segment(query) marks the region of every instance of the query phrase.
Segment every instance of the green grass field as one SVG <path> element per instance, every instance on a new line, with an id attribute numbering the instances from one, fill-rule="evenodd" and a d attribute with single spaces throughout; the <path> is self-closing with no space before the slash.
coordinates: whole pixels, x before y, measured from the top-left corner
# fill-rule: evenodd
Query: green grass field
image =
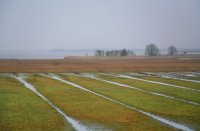
<path id="1" fill-rule="evenodd" d="M 48 78 L 42 77 L 38 75 L 32 75 L 27 78 L 27 82 L 28 81 L 32 84 L 43 94 L 56 105 L 60 108 L 67 114 L 77 119 L 82 121 L 84 123 L 89 125 L 96 124 L 103 125 L 105 129 L 106 128 L 114 130 L 146 130 L 144 129 L 153 130 L 170 130 L 170 128 L 161 124 L 158 122 L 149 118 L 146 116 L 135 111 L 134 111 L 122 106 L 101 98 L 90 93 L 76 88 L 58 81 Z"/>
<path id="2" fill-rule="evenodd" d="M 183 78 L 187 79 L 196 80 L 200 81 L 200 77 L 199 76 L 197 77 L 188 77 L 184 76 Z"/>
<path id="3" fill-rule="evenodd" d="M 101 78 L 105 78 L 104 79 L 116 82 L 125 84 L 131 86 L 135 87 L 149 91 L 165 94 L 171 96 L 182 99 L 187 100 L 194 102 L 200 103 L 200 92 L 194 91 L 195 90 L 190 90 L 178 88 L 173 87 L 164 85 L 151 83 L 138 80 L 130 79 L 125 78 L 113 77 L 102 75 L 97 75 Z M 159 80 L 159 78 L 156 79 Z M 148 80 L 150 80 L 149 78 Z"/>
<path id="4" fill-rule="evenodd" d="M 2 77 L 1 75 L 0 80 L 0 130 L 4 131 L 19 130 L 33 131 L 44 130 L 72 130 L 71 126 L 63 120 L 63 119 L 58 113 L 39 97 L 30 91 L 23 85 L 13 78 L 7 77 Z"/>
<path id="5" fill-rule="evenodd" d="M 148 80 L 156 81 L 161 82 L 172 84 L 173 84 L 186 87 L 195 89 L 199 89 L 200 91 L 200 83 L 197 83 L 185 81 L 172 79 L 165 78 L 151 77 L 148 76 L 148 77 L 143 76 L 141 77 L 140 78 Z"/>
<path id="6" fill-rule="evenodd" d="M 200 108 L 199 106 L 195 106 L 181 102 L 178 101 L 157 96 L 146 93 L 132 89 L 127 88 L 118 86 L 111 84 L 102 82 L 94 79 L 81 77 L 64 75 L 60 75 L 61 77 L 65 79 L 81 85 L 86 88 L 98 93 L 102 94 L 116 100 L 118 100 L 131 106 L 133 106 L 148 112 L 171 119 L 184 124 L 189 125 L 196 129 L 200 129 Z"/>
<path id="7" fill-rule="evenodd" d="M 37 74 L 24 74 L 26 81 L 32 85 L 44 96 L 60 109 L 68 116 L 73 118 L 93 130 L 115 130 L 119 131 L 130 130 L 139 130 L 137 131 L 146 130 L 156 131 L 159 130 L 177 130 L 174 128 L 166 125 L 148 116 L 124 106 L 106 99 L 57 80 Z M 55 110 L 41 98 L 29 90 L 21 83 L 14 78 L 0 73 L 0 130 L 38 130 L 74 130 L 74 128 Z M 187 126 L 195 130 L 200 130 L 200 106 L 187 103 L 151 94 L 141 91 L 120 86 L 89 78 L 76 76 L 62 73 L 57 74 L 61 78 L 82 86 L 85 88 L 113 99 L 125 104 L 173 121 Z M 200 93 L 195 91 L 175 88 L 168 86 L 161 85 L 130 79 L 113 77 L 102 75 L 97 75 L 99 78 L 136 87 L 142 89 L 149 91 L 160 93 L 182 99 L 200 103 Z M 161 81 L 166 83 L 169 81 L 163 81 L 158 78 L 154 79 L 154 77 L 141 77 L 145 79 Z M 174 80 L 168 79 L 174 82 L 172 83 L 178 85 L 183 84 L 182 81 Z M 191 82 L 193 86 L 191 88 L 198 89 L 198 84 Z"/>

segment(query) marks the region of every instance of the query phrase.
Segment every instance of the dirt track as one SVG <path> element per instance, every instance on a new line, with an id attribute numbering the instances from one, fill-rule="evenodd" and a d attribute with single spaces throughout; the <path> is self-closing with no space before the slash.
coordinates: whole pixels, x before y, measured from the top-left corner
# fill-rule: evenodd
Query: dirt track
<path id="1" fill-rule="evenodd" d="M 61 59 L 31 60 L 0 60 L 0 72 L 106 72 L 110 71 L 117 72 L 126 71 L 124 72 L 131 71 L 135 71 L 139 72 L 144 71 L 195 71 L 200 71 L 200 58 L 189 59 L 179 58 L 157 57 L 152 58 L 148 57 L 93 57 L 66 57 L 65 59 Z"/>

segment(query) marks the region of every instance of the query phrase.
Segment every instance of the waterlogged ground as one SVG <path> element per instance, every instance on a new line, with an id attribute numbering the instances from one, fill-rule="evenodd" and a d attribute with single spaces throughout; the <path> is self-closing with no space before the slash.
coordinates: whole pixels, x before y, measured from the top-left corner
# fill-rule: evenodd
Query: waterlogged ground
<path id="1" fill-rule="evenodd" d="M 150 130 L 154 131 L 159 130 L 200 130 L 200 102 L 200 92 L 198 91 L 158 84 L 137 80 L 119 77 L 105 75 L 100 73 L 92 74 L 87 73 L 76 74 L 70 73 L 48 74 L 39 74 L 21 74 L 16 76 L 29 84 L 52 104 L 49 104 L 35 93 L 26 88 L 27 85 L 24 85 L 18 81 L 14 75 L 0 74 L 0 129 L 3 130 L 80 130 L 82 129 L 73 125 L 63 117 L 63 114 L 74 119 L 74 121 L 86 128 L 82 128 L 85 130 Z M 122 73 L 125 75 L 133 76 L 141 79 L 162 82 L 180 86 L 184 86 L 190 89 L 200 89 L 198 82 L 190 82 L 166 78 L 159 78 L 138 73 Z M 125 85 L 143 90 L 139 90 L 125 87 Z M 61 114 L 52 106 L 54 106 L 64 113 Z M 165 98 L 161 95 L 170 96 Z M 163 118 L 162 120 L 153 117 Z M 158 96 L 156 93 L 163 94 Z M 55 79 L 55 76 L 60 79 Z M 188 79 L 191 77 L 187 75 Z M 196 105 L 192 103 L 198 103 Z"/>
<path id="2" fill-rule="evenodd" d="M 179 80 L 166 78 L 152 77 L 141 77 L 141 78 L 149 80 L 157 81 L 162 82 L 173 84 L 186 87 L 194 89 L 196 89 L 200 90 L 200 83 L 191 82 L 187 81 Z"/>
<path id="3" fill-rule="evenodd" d="M 169 86 L 160 84 L 157 84 L 146 81 L 137 80 L 133 79 L 129 79 L 121 77 L 114 77 L 102 75 L 99 75 L 100 78 L 105 78 L 103 79 L 109 80 L 115 82 L 122 83 L 131 86 L 148 91 L 165 94 L 166 95 L 181 99 L 186 100 L 193 102 L 198 103 L 200 104 L 200 92 L 199 92 L 195 90 L 191 90 L 179 88 L 173 86 Z M 167 81 L 163 81 L 161 80 L 165 78 L 144 77 L 140 77 L 138 78 L 143 78 L 145 80 L 153 80 L 157 82 L 166 82 L 166 84 L 169 80 L 167 78 Z M 188 87 L 196 85 L 194 86 L 197 86 L 198 84 L 199 83 L 193 83 L 189 86 Z M 173 81 L 178 81 L 176 80 L 170 80 Z M 177 84 L 175 85 L 179 85 L 181 84 Z M 200 89 L 200 85 L 199 85 L 199 89 Z M 182 81 L 179 82 L 182 83 Z M 184 80 L 183 83 L 185 83 Z M 191 83 L 190 81 L 189 83 Z"/>
<path id="4" fill-rule="evenodd" d="M 15 79 L 10 77 L 4 77 L 0 76 L 0 130 L 8 131 L 11 130 L 73 130 L 73 129 L 69 124 L 65 122 L 61 116 L 57 114 L 55 110 L 54 110 L 46 103 L 36 95 L 23 86 L 24 85 L 19 82 Z"/>
<path id="5" fill-rule="evenodd" d="M 92 125 L 91 126 L 95 123 L 100 126 L 97 126 L 94 128 L 102 130 L 104 129 L 121 130 L 146 130 L 144 129 L 155 130 L 160 129 L 164 130 L 168 130 L 171 129 L 166 126 L 164 126 L 158 122 L 149 118 L 146 116 L 139 113 L 135 111 L 133 111 L 122 106 L 101 98 L 90 93 L 73 87 L 64 83 L 45 77 L 37 75 L 33 75 L 29 77 L 28 77 L 27 81 L 33 84 L 36 88 L 37 89 L 46 96 L 54 103 L 59 107 L 65 112 L 70 115 L 76 118 L 86 124 L 90 127 L 90 123 Z"/>
<path id="6" fill-rule="evenodd" d="M 165 98 L 140 91 L 123 87 L 104 82 L 90 78 L 74 76 L 70 75 L 61 75 L 64 79 L 68 80 L 83 86 L 84 87 L 91 90 L 120 101 L 127 104 L 138 108 L 143 110 L 147 112 L 150 112 L 154 114 L 168 118 L 172 120 L 186 124 L 191 125 L 196 128 L 200 128 L 199 126 L 200 124 L 200 106 L 196 106 L 186 103 L 170 99 Z"/>

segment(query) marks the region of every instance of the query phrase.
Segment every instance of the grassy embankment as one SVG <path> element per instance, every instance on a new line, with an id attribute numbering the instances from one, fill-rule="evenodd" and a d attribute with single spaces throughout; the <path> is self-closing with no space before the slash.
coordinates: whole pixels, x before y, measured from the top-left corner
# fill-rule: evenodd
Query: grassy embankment
<path id="1" fill-rule="evenodd" d="M 174 100 L 161 97 L 153 95 L 139 91 L 132 89 L 126 88 L 103 82 L 89 78 L 79 77 L 74 76 L 60 75 L 61 77 L 65 79 L 81 85 L 86 88 L 98 93 L 102 94 L 116 100 L 118 100 L 128 105 L 136 107 L 145 111 L 165 117 L 180 123 L 183 123 L 196 129 L 200 129 L 200 106 L 195 106 Z"/>
<path id="2" fill-rule="evenodd" d="M 52 108 L 39 97 L 30 91 L 23 85 L 13 78 L 0 76 L 0 130 L 6 130 L 4 131 L 15 130 L 27 130 L 29 131 L 34 130 L 32 131 L 39 130 L 72 130 L 71 126 L 66 123 L 62 117 Z"/>
<path id="3" fill-rule="evenodd" d="M 37 89 L 50 99 L 53 103 L 59 107 L 67 114 L 79 120 L 84 123 L 88 124 L 92 124 L 93 123 L 102 125 L 110 129 L 119 130 L 173 130 L 173 128 L 168 127 L 144 115 L 132 110 L 115 103 L 109 101 L 93 94 L 71 86 L 53 79 L 37 75 L 32 75 L 27 78 L 27 79 L 30 83 L 34 85 Z"/>
<path id="4" fill-rule="evenodd" d="M 104 79 L 109 80 L 115 82 L 122 83 L 131 86 L 135 87 L 149 91 L 165 94 L 171 96 L 182 99 L 187 100 L 198 103 L 200 103 L 200 92 L 195 91 L 186 89 L 177 88 L 169 86 L 159 84 L 149 83 L 151 82 L 146 82 L 138 80 L 130 79 L 125 78 L 113 77 L 102 75 L 97 75 L 100 77 Z M 148 80 L 148 77 L 144 77 L 147 78 Z M 159 79 L 158 77 L 157 79 Z"/>

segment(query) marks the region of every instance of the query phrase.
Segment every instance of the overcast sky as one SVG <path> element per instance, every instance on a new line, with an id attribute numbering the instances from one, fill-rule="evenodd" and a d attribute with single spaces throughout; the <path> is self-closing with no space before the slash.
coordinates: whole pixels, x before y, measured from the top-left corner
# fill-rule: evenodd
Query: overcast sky
<path id="1" fill-rule="evenodd" d="M 161 48 L 166 48 L 170 45 L 174 45 L 180 48 L 200 48 L 200 0 L 0 0 L 0 50 L 31 50 L 44 49 L 48 50 L 57 48 L 62 49 L 83 49 L 106 48 L 129 48 L 134 49 L 143 48 L 150 43 L 154 43 Z"/>

